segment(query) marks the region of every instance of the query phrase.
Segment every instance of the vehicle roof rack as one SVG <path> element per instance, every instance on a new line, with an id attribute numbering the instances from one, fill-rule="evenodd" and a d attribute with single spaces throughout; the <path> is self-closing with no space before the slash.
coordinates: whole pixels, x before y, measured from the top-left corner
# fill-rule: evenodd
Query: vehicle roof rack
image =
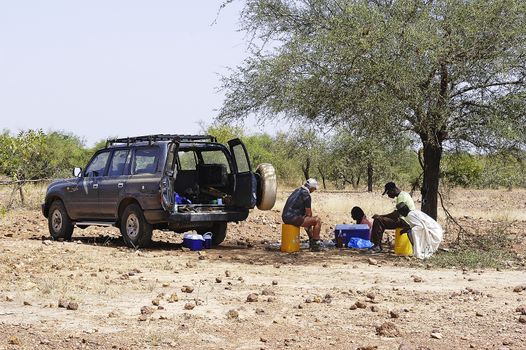
<path id="1" fill-rule="evenodd" d="M 138 142 L 147 142 L 151 145 L 153 142 L 162 141 L 190 142 L 217 142 L 217 138 L 213 136 L 209 135 L 195 135 L 173 134 L 153 134 L 155 135 L 150 135 L 131 137 L 122 138 L 108 139 L 106 143 L 106 147 L 119 143 L 124 143 L 128 145 Z"/>

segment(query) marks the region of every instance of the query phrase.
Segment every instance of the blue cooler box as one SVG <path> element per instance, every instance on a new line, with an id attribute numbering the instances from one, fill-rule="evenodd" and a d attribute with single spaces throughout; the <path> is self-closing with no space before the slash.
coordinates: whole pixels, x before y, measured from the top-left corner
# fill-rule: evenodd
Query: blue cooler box
<path id="1" fill-rule="evenodd" d="M 360 238 L 366 240 L 370 240 L 370 233 L 369 226 L 365 224 L 339 224 L 335 226 L 334 234 L 335 232 L 335 239 L 339 247 L 340 243 L 343 247 L 347 247 L 348 244 L 351 237 L 355 237 Z"/>
<path id="2" fill-rule="evenodd" d="M 205 240 L 202 235 L 194 234 L 185 234 L 183 240 L 183 247 L 189 248 L 190 250 L 195 251 L 202 250 L 204 247 Z"/>

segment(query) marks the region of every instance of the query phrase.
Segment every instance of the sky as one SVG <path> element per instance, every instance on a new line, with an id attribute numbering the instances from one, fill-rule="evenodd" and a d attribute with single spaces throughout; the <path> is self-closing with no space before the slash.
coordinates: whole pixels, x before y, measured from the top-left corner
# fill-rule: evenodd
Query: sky
<path id="1" fill-rule="evenodd" d="M 217 90 L 220 84 L 220 74 L 227 74 L 227 68 L 239 65 L 247 55 L 247 44 L 245 34 L 239 31 L 239 14 L 243 3 L 236 1 L 222 10 L 217 17 L 222 0 L 175 1 L 171 0 L 91 0 L 87 1 L 55 0 L 0 0 L 0 130 L 7 129 L 13 133 L 28 129 L 59 130 L 72 133 L 83 138 L 88 146 L 108 137 L 120 137 L 160 133 L 200 133 L 200 122 L 211 124 L 225 96 Z"/>

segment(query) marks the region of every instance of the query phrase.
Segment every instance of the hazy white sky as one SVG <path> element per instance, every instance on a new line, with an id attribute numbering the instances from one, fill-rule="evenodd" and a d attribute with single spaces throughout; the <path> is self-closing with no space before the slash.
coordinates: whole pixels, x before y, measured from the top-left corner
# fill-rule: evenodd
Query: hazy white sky
<path id="1" fill-rule="evenodd" d="M 109 136 L 125 136 L 158 133 L 198 133 L 200 120 L 210 123 L 221 105 L 223 96 L 215 91 L 219 84 L 218 73 L 227 73 L 226 67 L 239 65 L 247 55 L 244 34 L 238 31 L 238 20 L 241 3 L 235 2 L 222 11 L 214 24 L 221 0 L 176 1 L 172 0 L 91 0 L 87 1 L 55 0 L 0 0 L 0 128 L 15 132 L 21 129 L 37 128 L 68 131 L 85 138 L 88 145 Z"/>

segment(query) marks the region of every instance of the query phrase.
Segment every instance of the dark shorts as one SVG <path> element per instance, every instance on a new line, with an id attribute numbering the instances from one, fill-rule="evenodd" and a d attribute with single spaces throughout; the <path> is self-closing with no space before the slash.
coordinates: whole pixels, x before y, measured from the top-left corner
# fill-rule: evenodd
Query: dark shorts
<path id="1" fill-rule="evenodd" d="M 295 216 L 291 217 L 284 217 L 283 220 L 284 223 L 296 226 L 301 226 L 303 223 L 305 219 L 305 217 L 303 216 Z"/>

